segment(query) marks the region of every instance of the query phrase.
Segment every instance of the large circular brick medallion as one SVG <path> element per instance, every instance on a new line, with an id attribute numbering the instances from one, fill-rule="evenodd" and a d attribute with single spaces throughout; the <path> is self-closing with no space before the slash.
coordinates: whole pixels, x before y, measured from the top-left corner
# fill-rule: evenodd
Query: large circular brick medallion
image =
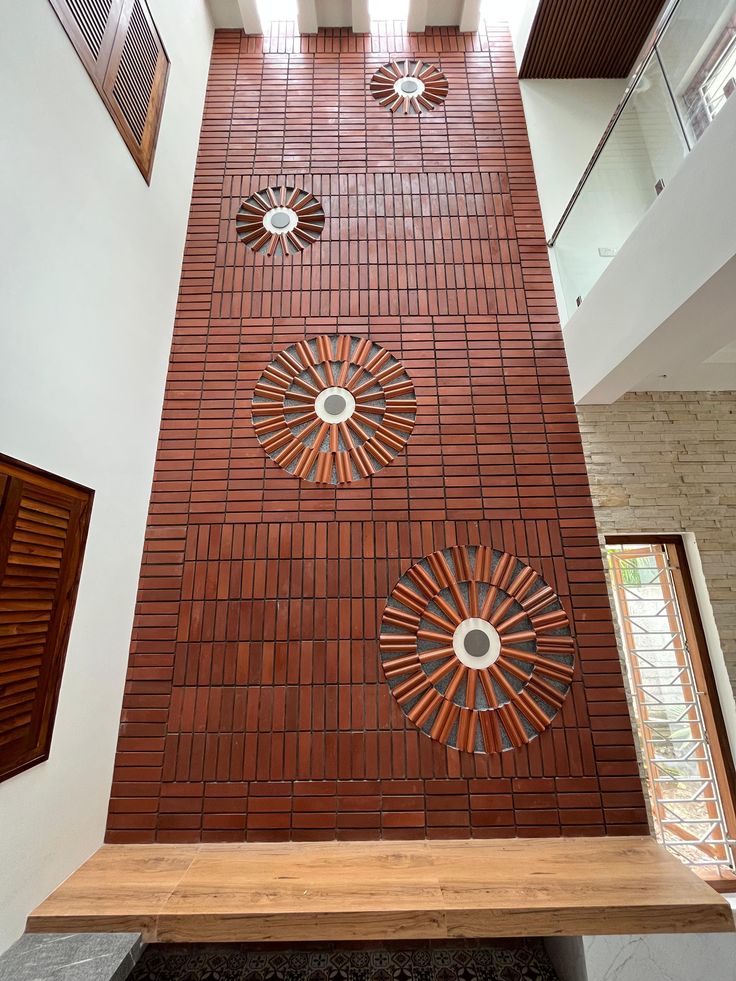
<path id="1" fill-rule="evenodd" d="M 413 429 L 416 415 L 416 398 L 413 385 L 403 365 L 387 351 L 368 339 L 346 335 L 325 335 L 298 342 L 279 353 L 263 373 L 254 391 L 252 417 L 257 436 L 267 454 L 281 467 L 300 478 L 322 484 L 340 484 L 368 477 L 390 463 L 403 449 Z"/>
<path id="2" fill-rule="evenodd" d="M 446 76 L 436 65 L 413 59 L 405 59 L 385 64 L 375 72 L 370 81 L 370 91 L 379 104 L 395 112 L 411 115 L 419 115 L 433 110 L 446 99 L 449 87 Z"/>
<path id="3" fill-rule="evenodd" d="M 242 203 L 236 218 L 236 229 L 239 239 L 253 251 L 269 256 L 284 256 L 303 251 L 321 235 L 325 224 L 325 215 L 321 204 L 312 194 L 300 188 L 281 185 L 265 188 L 254 193 Z"/>
<path id="4" fill-rule="evenodd" d="M 568 619 L 557 595 L 536 571 L 511 554 L 482 546 L 456 546 L 432 553 L 411 567 L 395 586 L 384 611 L 380 640 L 381 663 L 388 683 L 403 712 L 425 735 L 465 752 L 496 753 L 521 747 L 547 729 L 567 696 L 573 673 L 574 647 Z"/>

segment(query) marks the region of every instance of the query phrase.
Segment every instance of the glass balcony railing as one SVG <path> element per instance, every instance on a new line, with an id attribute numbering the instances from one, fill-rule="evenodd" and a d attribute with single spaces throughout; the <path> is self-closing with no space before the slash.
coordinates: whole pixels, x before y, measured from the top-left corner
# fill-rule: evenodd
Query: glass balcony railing
<path id="1" fill-rule="evenodd" d="M 627 85 L 624 96 L 549 243 L 553 250 L 559 283 L 568 317 L 575 311 L 650 206 L 678 170 L 683 160 L 736 89 L 736 0 L 674 0 L 667 7 Z"/>

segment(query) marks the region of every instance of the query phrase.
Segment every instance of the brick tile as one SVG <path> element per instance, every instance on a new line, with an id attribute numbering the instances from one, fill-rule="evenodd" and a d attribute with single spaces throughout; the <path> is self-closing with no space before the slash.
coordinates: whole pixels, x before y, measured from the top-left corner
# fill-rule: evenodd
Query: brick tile
<path id="1" fill-rule="evenodd" d="M 108 826 L 109 841 L 253 841 L 445 838 L 641 833 L 646 823 L 582 452 L 567 372 L 510 39 L 504 27 L 473 36 L 442 27 L 420 35 L 353 35 L 327 30 L 314 37 L 216 32 L 195 178 L 140 581 Z M 551 729 L 519 751 L 493 756 L 460 754 L 428 739 L 407 722 L 387 689 L 377 657 L 377 637 L 385 599 L 405 569 L 429 552 L 452 545 L 484 542 L 517 555 L 550 582 L 570 616 L 578 647 L 572 689 Z M 253 386 L 277 352 L 302 338 L 328 332 L 366 336 L 403 360 L 419 400 L 415 430 L 402 454 L 372 478 L 335 489 L 301 481 L 267 458 L 250 424 Z M 300 184 L 320 198 L 327 219 L 321 239 L 296 257 L 267 259 L 238 243 L 232 217 L 250 192 L 274 183 Z M 441 109 L 420 118 L 398 118 L 380 108 L 365 84 L 377 65 L 404 52 L 432 60 L 447 74 L 451 90 Z"/>

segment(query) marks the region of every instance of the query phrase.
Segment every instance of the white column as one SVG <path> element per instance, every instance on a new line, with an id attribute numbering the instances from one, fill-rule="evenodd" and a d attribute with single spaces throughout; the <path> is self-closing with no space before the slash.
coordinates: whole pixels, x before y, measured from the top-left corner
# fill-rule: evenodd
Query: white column
<path id="1" fill-rule="evenodd" d="M 368 4 L 368 0 L 352 0 L 352 31 L 355 33 L 370 33 L 371 19 Z"/>
<path id="2" fill-rule="evenodd" d="M 461 10 L 459 28 L 460 32 L 478 32 L 480 21 L 480 16 L 481 0 L 463 0 Z"/>
<path id="3" fill-rule="evenodd" d="M 316 34 L 318 31 L 318 24 L 316 6 L 315 0 L 298 0 L 297 7 L 297 23 L 300 34 Z"/>
<path id="4" fill-rule="evenodd" d="M 421 33 L 425 31 L 427 18 L 427 0 L 410 0 L 407 21 L 407 29 L 409 33 Z"/>
<path id="5" fill-rule="evenodd" d="M 238 0 L 238 5 L 244 30 L 246 34 L 263 34 L 261 18 L 255 0 Z"/>

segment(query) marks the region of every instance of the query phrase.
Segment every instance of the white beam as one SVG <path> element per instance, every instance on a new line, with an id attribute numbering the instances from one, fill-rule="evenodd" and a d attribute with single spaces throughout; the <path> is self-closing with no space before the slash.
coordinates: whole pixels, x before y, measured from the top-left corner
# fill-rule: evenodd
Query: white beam
<path id="1" fill-rule="evenodd" d="M 355 33 L 370 33 L 371 23 L 371 19 L 368 4 L 368 0 L 352 0 L 352 31 Z"/>
<path id="2" fill-rule="evenodd" d="M 478 31 L 480 23 L 480 18 L 481 0 L 463 0 L 461 11 L 459 26 L 460 32 L 465 32 L 474 33 Z"/>
<path id="3" fill-rule="evenodd" d="M 297 7 L 297 21 L 298 29 L 300 34 L 314 34 L 318 33 L 318 20 L 315 0 L 298 0 Z"/>
<path id="4" fill-rule="evenodd" d="M 262 34 L 263 30 L 261 18 L 255 0 L 238 0 L 238 5 L 244 30 L 246 34 Z"/>
<path id="5" fill-rule="evenodd" d="M 410 33 L 422 33 L 426 30 L 427 18 L 427 4 L 428 0 L 410 0 L 407 19 L 407 31 Z"/>
<path id="6" fill-rule="evenodd" d="M 655 199 L 562 330 L 575 400 L 584 403 L 611 403 L 654 374 L 682 373 L 687 364 L 697 365 L 734 339 L 732 283 L 736 274 L 736 197 L 733 193 L 733 146 L 736 139 L 736 101 L 730 98 L 669 181 L 663 193 Z M 639 184 L 622 182 L 616 210 L 591 217 L 590 203 L 584 218 L 564 229 L 552 253 L 561 248 L 567 251 L 558 256 L 558 266 L 570 255 L 587 276 L 597 258 L 595 246 L 608 246 L 625 212 L 636 204 Z"/>

